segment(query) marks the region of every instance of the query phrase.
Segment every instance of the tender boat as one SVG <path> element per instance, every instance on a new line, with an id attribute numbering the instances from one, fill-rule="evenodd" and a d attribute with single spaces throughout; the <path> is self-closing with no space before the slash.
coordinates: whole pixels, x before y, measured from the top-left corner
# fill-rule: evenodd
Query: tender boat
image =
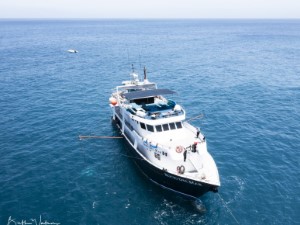
<path id="1" fill-rule="evenodd" d="M 220 185 L 218 170 L 214 160 L 207 150 L 207 143 L 205 137 L 201 131 L 186 121 L 186 113 L 183 107 L 165 96 L 176 93 L 168 89 L 159 89 L 155 83 L 150 82 L 147 78 L 146 70 L 144 67 L 144 78 L 141 82 L 137 73 L 133 70 L 131 74 L 131 80 L 122 82 L 122 86 L 117 86 L 109 99 L 112 112 L 112 118 L 131 147 L 130 151 L 136 164 L 147 177 L 160 186 L 191 197 L 198 197 L 209 191 L 217 192 Z"/>
<path id="2" fill-rule="evenodd" d="M 74 49 L 73 49 L 66 50 L 70 53 L 78 53 L 78 51 Z"/>

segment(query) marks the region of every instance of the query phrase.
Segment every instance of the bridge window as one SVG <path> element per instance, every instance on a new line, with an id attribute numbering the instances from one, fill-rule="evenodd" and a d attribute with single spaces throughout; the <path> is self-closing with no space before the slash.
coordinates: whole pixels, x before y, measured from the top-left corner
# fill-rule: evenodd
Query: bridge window
<path id="1" fill-rule="evenodd" d="M 147 123 L 147 130 L 151 132 L 154 132 L 154 129 L 152 125 L 148 125 Z"/>
<path id="2" fill-rule="evenodd" d="M 160 125 L 156 125 L 156 131 L 158 132 L 162 132 L 162 126 Z"/>
<path id="3" fill-rule="evenodd" d="M 170 130 L 169 129 L 169 125 L 167 124 L 163 124 L 162 127 L 163 125 L 163 130 L 166 131 Z"/>
<path id="4" fill-rule="evenodd" d="M 176 129 L 175 124 L 176 123 L 170 123 L 169 125 L 171 130 L 172 130 Z"/>
<path id="5" fill-rule="evenodd" d="M 145 124 L 141 122 L 140 125 L 142 129 L 146 129 L 146 128 Z"/>
<path id="6" fill-rule="evenodd" d="M 177 129 L 183 128 L 182 127 L 182 123 L 180 122 L 176 122 Z"/>

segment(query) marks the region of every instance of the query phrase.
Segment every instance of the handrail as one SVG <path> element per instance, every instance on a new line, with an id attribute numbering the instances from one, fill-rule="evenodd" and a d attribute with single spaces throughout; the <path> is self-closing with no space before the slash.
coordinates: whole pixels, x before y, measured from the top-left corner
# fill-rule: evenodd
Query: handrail
<path id="1" fill-rule="evenodd" d="M 196 134 L 197 130 L 195 127 L 188 123 L 189 122 L 184 121 L 183 124 L 185 127 L 191 131 Z"/>

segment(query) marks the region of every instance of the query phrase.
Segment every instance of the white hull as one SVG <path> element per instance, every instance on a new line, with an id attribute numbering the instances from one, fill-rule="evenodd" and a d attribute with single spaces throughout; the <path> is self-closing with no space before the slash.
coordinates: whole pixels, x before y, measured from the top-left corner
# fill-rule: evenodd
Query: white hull
<path id="1" fill-rule="evenodd" d="M 206 141 L 202 133 L 197 133 L 197 129 L 185 121 L 185 113 L 184 109 L 172 101 L 164 98 L 160 93 L 173 93 L 165 89 L 157 89 L 155 83 L 145 82 L 140 82 L 135 80 L 131 82 L 125 82 L 123 86 L 118 86 L 110 99 L 113 118 L 119 127 L 123 135 L 131 146 L 134 156 L 140 159 L 136 162 L 148 177 L 155 182 L 167 188 L 192 196 L 196 197 L 203 194 L 208 191 L 216 191 L 220 184 L 218 171 L 215 162 L 207 150 L 207 146 Z"/>

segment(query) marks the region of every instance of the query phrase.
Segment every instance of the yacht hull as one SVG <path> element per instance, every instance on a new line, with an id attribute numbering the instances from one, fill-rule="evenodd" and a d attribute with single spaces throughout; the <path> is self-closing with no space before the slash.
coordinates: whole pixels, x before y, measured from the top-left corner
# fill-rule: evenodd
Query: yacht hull
<path id="1" fill-rule="evenodd" d="M 112 118 L 126 140 L 130 150 L 130 154 L 138 167 L 145 176 L 155 183 L 163 187 L 190 197 L 198 197 L 210 191 L 216 192 L 220 185 L 218 172 L 214 161 L 209 153 L 201 152 L 204 154 L 189 154 L 200 148 L 207 151 L 205 142 L 199 148 L 196 144 L 201 143 L 206 140 L 199 128 L 194 127 L 186 121 L 186 113 L 184 109 L 174 101 L 163 96 L 176 93 L 173 90 L 157 88 L 157 84 L 148 80 L 146 74 L 146 70 L 144 67 L 144 81 L 140 80 L 138 75 L 132 67 L 131 80 L 123 81 L 121 85 L 116 87 L 109 99 L 110 106 L 112 111 Z M 182 157 L 176 153 L 182 153 L 184 158 L 184 162 L 182 162 Z M 166 140 L 177 139 L 171 143 Z M 186 159 L 189 152 L 188 161 Z M 177 151 L 171 151 L 172 148 Z M 191 146 L 186 148 L 183 146 Z"/>
<path id="2" fill-rule="evenodd" d="M 162 169 L 156 167 L 148 161 L 143 158 L 129 141 L 125 134 L 123 135 L 129 148 L 131 156 L 137 166 L 146 177 L 156 184 L 164 188 L 192 198 L 197 198 L 210 191 L 217 192 L 218 186 L 213 185 L 202 182 L 197 181 L 187 178 L 182 175 L 177 175 L 170 173 L 166 170 Z"/>

